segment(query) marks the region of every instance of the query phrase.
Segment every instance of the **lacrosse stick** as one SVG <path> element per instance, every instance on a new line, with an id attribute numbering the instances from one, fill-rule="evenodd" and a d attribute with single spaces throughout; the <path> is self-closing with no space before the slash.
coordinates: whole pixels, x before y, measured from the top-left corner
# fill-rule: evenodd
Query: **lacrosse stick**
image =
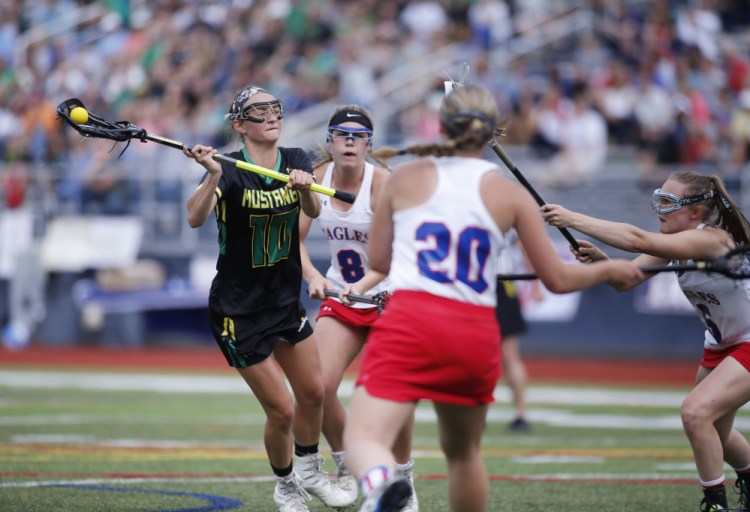
<path id="1" fill-rule="evenodd" d="M 540 207 L 545 205 L 546 203 L 523 175 L 514 163 L 499 144 L 495 138 L 487 142 L 490 147 L 521 184 L 529 191 L 534 199 Z M 562 226 L 559 230 L 570 244 L 575 250 L 579 250 L 579 244 L 569 231 Z M 502 135 L 502 130 L 496 130 L 495 136 Z"/>
<path id="2" fill-rule="evenodd" d="M 79 133 L 85 137 L 101 138 L 129 144 L 131 140 L 136 139 L 142 142 L 151 141 L 173 148 L 179 149 L 188 148 L 181 142 L 149 133 L 144 129 L 126 121 L 110 122 L 88 111 L 88 121 L 80 124 L 71 119 L 70 112 L 77 107 L 86 108 L 78 98 L 72 98 L 60 103 L 57 107 L 58 117 L 62 119 Z M 227 163 L 248 171 L 286 183 L 289 183 L 289 176 L 260 166 L 231 158 L 221 154 L 214 154 L 213 159 L 222 162 Z M 327 195 L 351 204 L 355 199 L 355 195 L 313 183 L 309 188 L 316 192 Z"/>
<path id="3" fill-rule="evenodd" d="M 496 276 L 498 281 L 519 280 L 534 280 L 538 279 L 538 275 L 531 273 L 524 273 L 522 274 L 499 274 Z"/>
<path id="4" fill-rule="evenodd" d="M 641 272 L 652 274 L 664 272 L 674 272 L 699 271 L 717 273 L 732 279 L 746 279 L 750 278 L 750 263 L 746 262 L 747 255 L 750 253 L 750 245 L 744 245 L 735 248 L 724 255 L 711 261 L 700 261 L 692 263 L 669 265 L 640 266 Z M 497 277 L 498 281 L 513 280 L 529 280 L 539 278 L 534 274 L 499 274 Z"/>
<path id="5" fill-rule="evenodd" d="M 365 295 L 347 294 L 346 298 L 353 302 L 357 302 L 369 304 L 377 306 L 378 313 L 382 313 L 391 295 L 386 291 L 384 291 L 374 295 Z M 331 298 L 338 298 L 340 292 L 328 289 L 324 291 L 325 296 Z"/>
<path id="6" fill-rule="evenodd" d="M 645 273 L 656 273 L 674 271 L 700 271 L 717 273 L 733 279 L 746 279 L 750 278 L 750 266 L 746 260 L 748 252 L 750 254 L 750 245 L 743 245 L 731 250 L 724 255 L 711 261 L 701 261 L 685 264 L 644 266 L 639 268 Z"/>

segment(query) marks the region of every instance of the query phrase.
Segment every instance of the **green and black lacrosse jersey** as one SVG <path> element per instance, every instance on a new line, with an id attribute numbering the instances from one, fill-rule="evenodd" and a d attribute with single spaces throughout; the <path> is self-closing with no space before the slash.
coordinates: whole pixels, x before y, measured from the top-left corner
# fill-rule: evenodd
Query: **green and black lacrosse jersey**
<path id="1" fill-rule="evenodd" d="M 298 191 L 286 188 L 286 184 L 237 167 L 229 163 L 222 162 L 223 174 L 216 188 L 217 203 L 215 212 L 218 229 L 219 254 L 216 267 L 217 273 L 212 283 L 209 304 L 212 309 L 226 316 L 255 315 L 265 310 L 283 307 L 298 301 L 300 297 L 302 274 L 300 257 L 299 224 L 300 204 Z M 287 174 L 292 168 L 312 172 L 312 164 L 306 153 L 300 148 L 280 148 L 275 171 Z M 244 151 L 227 154 L 231 158 L 252 163 Z"/>

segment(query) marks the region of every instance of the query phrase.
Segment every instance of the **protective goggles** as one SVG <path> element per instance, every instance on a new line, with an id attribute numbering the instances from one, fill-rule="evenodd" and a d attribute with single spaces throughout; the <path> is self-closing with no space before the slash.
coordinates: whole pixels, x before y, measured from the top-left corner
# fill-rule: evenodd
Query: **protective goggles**
<path id="1" fill-rule="evenodd" d="M 714 196 L 714 191 L 710 191 L 686 198 L 680 198 L 672 194 L 662 192 L 661 189 L 656 189 L 653 194 L 651 202 L 651 206 L 656 212 L 661 214 L 671 212 L 679 209 L 683 206 L 703 201 Z"/>
<path id="2" fill-rule="evenodd" d="M 354 141 L 362 141 L 370 144 L 372 140 L 373 131 L 367 128 L 361 128 L 349 127 L 338 125 L 333 125 L 328 127 L 328 134 L 327 141 L 331 142 L 336 139 L 350 139 Z"/>
<path id="3" fill-rule="evenodd" d="M 236 119 L 249 121 L 255 123 L 262 123 L 266 121 L 272 116 L 282 119 L 284 112 L 283 106 L 279 100 L 275 100 L 270 102 L 261 102 L 253 103 L 243 108 L 241 112 L 237 115 Z"/>

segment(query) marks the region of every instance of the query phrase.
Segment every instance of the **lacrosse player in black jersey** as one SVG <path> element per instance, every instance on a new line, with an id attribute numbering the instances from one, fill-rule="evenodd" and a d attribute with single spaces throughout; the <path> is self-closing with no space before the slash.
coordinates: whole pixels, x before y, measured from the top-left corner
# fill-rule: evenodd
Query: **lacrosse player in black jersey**
<path id="1" fill-rule="evenodd" d="M 300 210 L 313 219 L 320 214 L 321 204 L 317 194 L 309 190 L 314 181 L 311 163 L 303 149 L 278 147 L 282 127 L 283 107 L 278 99 L 260 87 L 250 86 L 237 94 L 227 115 L 233 130 L 240 135 L 244 147 L 228 156 L 289 175 L 288 184 L 214 160 L 215 148 L 199 145 L 182 151 L 203 166 L 207 171 L 197 189 L 188 200 L 188 221 L 191 227 L 201 227 L 214 210 L 219 232 L 219 256 L 209 298 L 210 325 L 215 339 L 230 365 L 238 370 L 266 412 L 264 440 L 270 464 L 277 478 L 274 500 L 280 511 L 307 511 L 308 492 L 321 499 L 326 505 L 337 508 L 352 505 L 349 494 L 334 486 L 322 470 L 318 446 L 322 425 L 324 389 L 318 348 L 300 298 L 302 275 L 300 256 L 299 223 Z M 285 378 L 289 381 L 294 396 L 288 392 Z"/>

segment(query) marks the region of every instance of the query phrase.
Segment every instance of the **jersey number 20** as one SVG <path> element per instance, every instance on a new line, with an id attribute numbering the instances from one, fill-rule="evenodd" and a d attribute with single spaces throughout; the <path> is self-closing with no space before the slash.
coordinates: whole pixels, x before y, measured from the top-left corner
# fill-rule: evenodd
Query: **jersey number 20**
<path id="1" fill-rule="evenodd" d="M 434 244 L 433 248 L 417 251 L 417 262 L 420 274 L 436 282 L 449 284 L 458 281 L 466 285 L 478 293 L 484 292 L 489 285 L 484 278 L 484 272 L 491 246 L 490 235 L 486 230 L 478 227 L 465 227 L 457 236 L 455 243 L 453 243 L 452 234 L 446 225 L 441 223 L 427 222 L 420 225 L 416 232 L 416 240 L 421 241 L 433 240 Z M 451 255 L 451 251 L 455 251 L 455 268 L 448 268 L 442 263 Z"/>

